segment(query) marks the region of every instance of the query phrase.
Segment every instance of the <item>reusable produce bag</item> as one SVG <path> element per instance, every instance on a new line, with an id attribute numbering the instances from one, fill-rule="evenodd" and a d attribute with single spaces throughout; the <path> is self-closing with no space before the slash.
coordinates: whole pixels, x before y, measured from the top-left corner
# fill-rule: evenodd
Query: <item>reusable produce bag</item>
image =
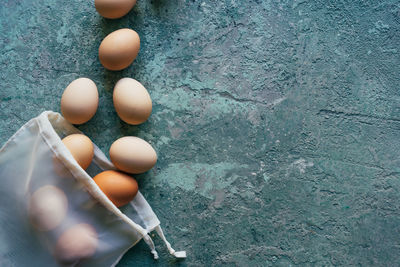
<path id="1" fill-rule="evenodd" d="M 28 122 L 10 138 L 0 151 L 0 266 L 115 266 L 125 252 L 143 238 L 150 248 L 154 258 L 158 258 L 153 242 L 148 234 L 154 230 L 158 233 L 172 255 L 183 258 L 187 256 L 184 251 L 175 252 L 165 238 L 160 226 L 160 222 L 140 192 L 136 196 L 129 204 L 119 209 L 109 200 L 91 178 L 101 171 L 115 168 L 96 145 L 92 163 L 86 171 L 79 166 L 61 140 L 64 136 L 81 132 L 70 124 L 58 113 L 47 111 Z"/>

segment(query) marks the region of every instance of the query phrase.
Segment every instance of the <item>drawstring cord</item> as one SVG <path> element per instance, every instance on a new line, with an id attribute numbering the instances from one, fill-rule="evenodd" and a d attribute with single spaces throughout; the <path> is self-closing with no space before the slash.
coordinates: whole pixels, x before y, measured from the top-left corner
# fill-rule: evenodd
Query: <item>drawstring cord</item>
<path id="1" fill-rule="evenodd" d="M 159 225 L 154 228 L 154 229 L 165 244 L 170 254 L 177 258 L 186 258 L 186 251 L 175 251 L 167 240 L 163 232 L 161 227 Z M 154 259 L 158 259 L 159 257 L 157 251 L 156 251 L 154 243 L 150 236 L 146 233 L 141 233 L 143 234 L 143 238 L 144 240 L 151 250 L 152 255 L 153 253 Z"/>
<path id="2" fill-rule="evenodd" d="M 163 232 L 161 227 L 158 225 L 155 229 L 157 233 L 164 242 L 168 249 L 169 253 L 177 258 L 186 258 L 186 251 L 176 251 L 172 248 L 170 243 L 167 240 Z"/>
<path id="3" fill-rule="evenodd" d="M 147 234 L 146 234 L 143 236 L 144 240 L 148 246 L 149 246 L 154 257 L 154 259 L 158 259 L 159 257 L 157 251 L 155 250 L 155 246 L 153 241 L 149 235 Z"/>

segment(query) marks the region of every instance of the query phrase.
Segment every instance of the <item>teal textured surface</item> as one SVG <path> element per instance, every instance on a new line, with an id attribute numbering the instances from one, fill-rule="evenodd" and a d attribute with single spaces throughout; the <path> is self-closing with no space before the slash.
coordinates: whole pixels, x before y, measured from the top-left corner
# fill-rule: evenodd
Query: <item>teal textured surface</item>
<path id="1" fill-rule="evenodd" d="M 77 77 L 90 77 L 98 86 L 100 98 L 99 109 L 92 120 L 79 127 L 107 154 L 113 140 L 126 135 L 139 136 L 152 144 L 160 157 L 155 169 L 137 177 L 141 191 L 159 217 L 169 240 L 177 250 L 186 249 L 189 257 L 183 261 L 174 260 L 163 247 L 161 240 L 154 237 L 161 258 L 154 262 L 146 245 L 141 243 L 126 254 L 118 266 L 219 266 L 225 264 L 235 266 L 390 266 L 400 261 L 399 237 L 400 233 L 400 66 L 400 0 L 366 1 L 315 0 L 282 1 L 140 0 L 128 15 L 118 20 L 105 20 L 96 13 L 93 1 L 73 0 L 2 0 L 0 4 L 0 143 L 4 143 L 23 123 L 45 110 L 60 111 L 59 104 L 63 89 Z M 131 77 L 138 80 L 148 89 L 153 101 L 153 112 L 148 121 L 140 126 L 130 126 L 119 120 L 112 103 L 112 87 L 120 77 Z M 141 50 L 133 65 L 120 73 L 104 70 L 98 59 L 97 50 L 101 41 L 109 32 L 125 27 L 133 28 L 141 36 Z"/>

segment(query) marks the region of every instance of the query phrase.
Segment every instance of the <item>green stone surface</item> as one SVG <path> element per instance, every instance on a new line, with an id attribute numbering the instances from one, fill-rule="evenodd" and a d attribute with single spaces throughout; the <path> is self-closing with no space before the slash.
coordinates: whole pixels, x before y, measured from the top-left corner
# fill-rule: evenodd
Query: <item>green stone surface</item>
<path id="1" fill-rule="evenodd" d="M 162 222 L 167 237 L 176 249 L 187 249 L 188 259 L 181 261 L 173 259 L 164 248 L 159 238 L 154 238 L 161 257 L 158 261 L 153 260 L 145 243 L 141 242 L 125 255 L 118 266 L 334 266 L 397 266 L 400 261 L 400 23 L 400 1 L 314 0 L 281 1 L 195 0 L 140 0 L 128 15 L 118 20 L 103 19 L 97 14 L 92 0 L 0 0 L 0 143 L 4 143 L 23 123 L 45 110 L 59 111 L 60 98 L 65 87 L 74 79 L 84 76 L 93 79 L 99 88 L 100 104 L 95 117 L 81 128 L 106 154 L 113 140 L 126 135 L 139 136 L 150 142 L 158 153 L 159 159 L 155 169 L 137 177 L 142 192 Z M 112 103 L 113 86 L 120 77 L 132 77 L 143 83 L 153 99 L 153 113 L 147 122 L 138 126 L 130 126 L 119 120 Z M 104 69 L 98 60 L 97 49 L 102 39 L 109 33 L 126 26 L 137 31 L 141 38 L 141 49 L 138 57 L 132 66 L 122 72 L 111 72 Z"/>

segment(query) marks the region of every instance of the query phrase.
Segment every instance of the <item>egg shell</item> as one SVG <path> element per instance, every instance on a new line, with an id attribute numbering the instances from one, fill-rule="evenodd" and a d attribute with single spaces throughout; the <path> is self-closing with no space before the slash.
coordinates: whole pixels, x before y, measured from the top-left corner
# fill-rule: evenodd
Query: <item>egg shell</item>
<path id="1" fill-rule="evenodd" d="M 136 3 L 136 0 L 95 0 L 95 7 L 98 13 L 105 18 L 114 19 L 122 17 L 128 13 L 133 7 Z"/>
<path id="2" fill-rule="evenodd" d="M 95 83 L 91 80 L 87 78 L 79 78 L 70 83 L 66 88 L 63 93 L 61 100 L 61 112 L 66 120 L 73 124 L 82 124 L 88 121 L 93 117 L 97 110 L 99 99 L 97 87 Z"/>
<path id="3" fill-rule="evenodd" d="M 126 136 L 119 139 L 114 142 L 111 146 L 109 152 L 110 158 L 112 162 L 118 169 L 128 173 L 136 174 L 145 172 L 152 168 L 155 164 L 157 160 L 157 155 L 155 151 L 149 143 L 142 139 L 137 137 L 130 136 Z"/>
<path id="4" fill-rule="evenodd" d="M 35 228 L 40 231 L 48 231 L 52 230 L 58 226 L 62 222 L 66 215 L 68 204 L 67 198 L 64 192 L 58 188 L 52 185 L 48 185 L 40 188 L 33 193 L 30 199 L 28 212 L 30 217 L 30 221 Z"/>
<path id="5" fill-rule="evenodd" d="M 94 155 L 94 147 L 92 141 L 86 136 L 82 134 L 72 134 L 62 139 L 62 141 L 79 165 L 84 169 L 85 169 L 90 165 Z"/>
<path id="6" fill-rule="evenodd" d="M 131 65 L 134 60 L 137 56 L 140 49 L 140 39 L 138 34 L 133 30 L 125 28 L 113 32 L 106 36 L 99 46 L 99 58 L 102 65 L 107 69 L 116 71 L 124 69 L 130 65 Z"/>
<path id="7" fill-rule="evenodd" d="M 96 231 L 92 226 L 88 224 L 82 223 L 83 224 L 78 224 L 71 227 L 61 234 L 57 241 L 54 252 L 56 259 L 63 264 L 70 264 L 74 263 L 74 267 L 77 261 L 91 257 L 95 252 L 97 248 L 98 244 L 98 235 Z"/>
<path id="8" fill-rule="evenodd" d="M 139 82 L 131 78 L 121 78 L 116 84 L 114 88 L 113 94 L 113 98 L 114 106 L 119 117 L 125 122 L 132 125 L 137 125 L 145 122 L 150 115 L 152 110 L 152 101 L 148 92 L 144 86 Z"/>
<path id="9" fill-rule="evenodd" d="M 124 173 L 112 170 L 108 170 L 98 174 L 93 178 L 95 182 L 108 198 L 118 207 L 128 204 L 136 195 L 138 191 L 138 185 L 135 179 L 128 175 Z"/>

